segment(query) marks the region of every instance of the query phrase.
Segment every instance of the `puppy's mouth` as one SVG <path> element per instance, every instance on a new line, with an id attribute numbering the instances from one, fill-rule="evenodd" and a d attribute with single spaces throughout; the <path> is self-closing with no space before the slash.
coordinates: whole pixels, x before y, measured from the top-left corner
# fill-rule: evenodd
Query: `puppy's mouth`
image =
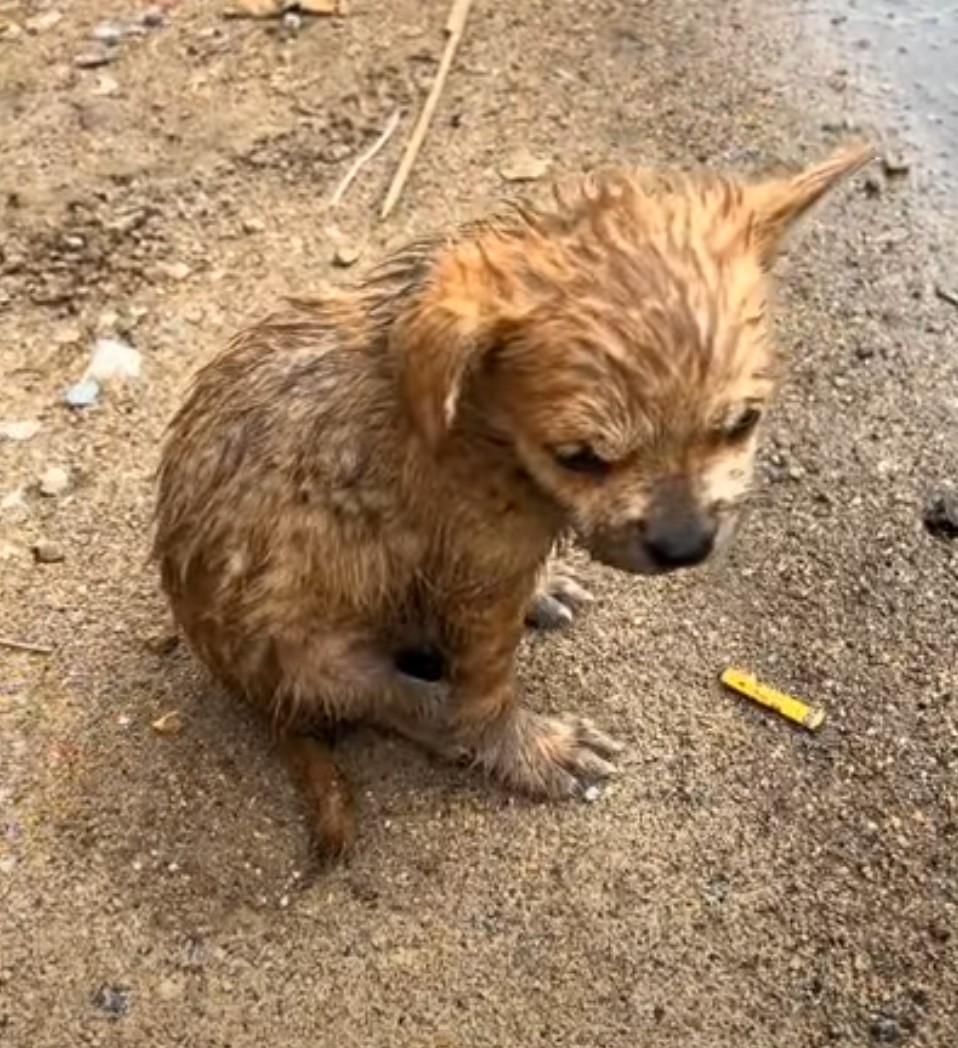
<path id="1" fill-rule="evenodd" d="M 638 528 L 616 529 L 588 534 L 579 533 L 579 540 L 589 554 L 597 561 L 605 565 L 630 574 L 645 576 L 658 576 L 703 567 L 715 559 L 726 549 L 735 530 L 735 514 L 724 514 L 707 530 L 694 534 L 678 529 L 655 536 Z"/>
<path id="2" fill-rule="evenodd" d="M 581 543 L 593 559 L 609 567 L 631 574 L 646 576 L 653 576 L 671 573 L 671 569 L 655 562 L 644 547 L 640 538 L 636 537 L 625 541 L 612 539 L 608 536 L 598 536 L 586 537 L 580 536 Z"/>

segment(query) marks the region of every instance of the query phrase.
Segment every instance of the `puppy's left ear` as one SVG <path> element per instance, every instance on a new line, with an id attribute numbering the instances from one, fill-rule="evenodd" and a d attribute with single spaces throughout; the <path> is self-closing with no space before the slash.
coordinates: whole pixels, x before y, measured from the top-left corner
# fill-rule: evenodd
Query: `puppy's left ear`
<path id="1" fill-rule="evenodd" d="M 794 176 L 767 181 L 747 188 L 744 195 L 744 203 L 749 215 L 749 246 L 760 255 L 763 264 L 770 265 L 774 260 L 788 234 L 795 224 L 838 183 L 873 160 L 876 154 L 873 146 L 862 144 L 840 150 L 824 161 Z"/>
<path id="2" fill-rule="evenodd" d="M 498 275 L 484 251 L 476 244 L 454 247 L 438 261 L 429 284 L 397 321 L 391 335 L 391 347 L 398 357 L 402 395 L 415 427 L 428 446 L 435 449 L 452 426 L 462 393 L 469 378 L 496 343 L 507 318 Z"/>

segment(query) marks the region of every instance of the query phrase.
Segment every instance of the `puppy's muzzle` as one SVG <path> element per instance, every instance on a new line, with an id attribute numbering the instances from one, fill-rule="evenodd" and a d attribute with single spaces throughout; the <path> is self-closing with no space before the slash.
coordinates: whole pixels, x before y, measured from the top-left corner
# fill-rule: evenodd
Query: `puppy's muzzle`
<path id="1" fill-rule="evenodd" d="M 699 503 L 687 482 L 671 479 L 658 485 L 643 517 L 593 536 L 587 544 L 595 557 L 611 566 L 636 574 L 660 574 L 698 565 L 708 559 L 715 549 L 719 533 L 719 516 Z"/>

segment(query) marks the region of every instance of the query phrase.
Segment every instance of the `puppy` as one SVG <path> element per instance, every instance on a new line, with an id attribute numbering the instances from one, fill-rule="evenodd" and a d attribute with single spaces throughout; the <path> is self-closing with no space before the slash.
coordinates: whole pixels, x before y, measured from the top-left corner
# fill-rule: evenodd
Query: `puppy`
<path id="1" fill-rule="evenodd" d="M 447 757 L 473 762 L 509 787 L 542 798 L 567 798 L 612 774 L 617 743 L 581 718 L 542 716 L 521 704 L 515 678 L 516 652 L 526 621 L 553 622 L 586 595 L 563 576 L 551 577 L 549 556 L 558 538 L 571 533 L 595 559 L 630 573 L 651 575 L 698 565 L 729 540 L 748 485 L 762 419 L 779 379 L 780 363 L 770 337 L 770 267 L 789 228 L 833 186 L 872 158 L 871 149 L 857 146 L 791 177 L 744 183 L 730 178 L 615 171 L 583 181 L 548 210 L 522 209 L 398 251 L 358 286 L 315 301 L 299 300 L 236 337 L 225 353 L 201 370 L 169 433 L 159 468 L 154 553 L 174 615 L 198 656 L 229 689 L 257 704 L 282 729 L 286 754 L 308 797 L 319 848 L 332 855 L 348 847 L 355 835 L 348 788 L 315 732 L 338 721 L 365 721 L 399 732 Z"/>

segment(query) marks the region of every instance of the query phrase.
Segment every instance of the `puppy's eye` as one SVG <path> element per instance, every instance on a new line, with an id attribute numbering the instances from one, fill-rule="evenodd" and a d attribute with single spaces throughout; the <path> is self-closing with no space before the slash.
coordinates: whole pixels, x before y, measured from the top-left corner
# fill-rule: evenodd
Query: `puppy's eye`
<path id="1" fill-rule="evenodd" d="M 735 418 L 724 431 L 724 435 L 728 440 L 735 441 L 743 440 L 754 431 L 761 419 L 761 411 L 756 408 L 748 408 Z"/>
<path id="2" fill-rule="evenodd" d="M 554 454 L 557 461 L 563 468 L 571 472 L 598 477 L 605 476 L 611 468 L 609 463 L 598 455 L 590 446 L 577 444 L 565 446 L 555 449 Z"/>

